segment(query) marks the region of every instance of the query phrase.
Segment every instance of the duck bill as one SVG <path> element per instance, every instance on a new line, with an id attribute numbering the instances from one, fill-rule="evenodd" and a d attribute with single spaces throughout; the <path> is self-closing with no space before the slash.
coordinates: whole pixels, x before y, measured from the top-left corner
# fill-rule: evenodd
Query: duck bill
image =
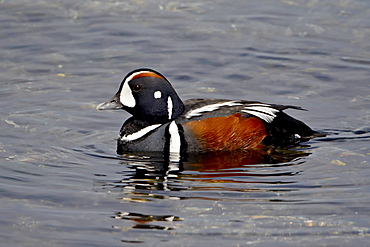
<path id="1" fill-rule="evenodd" d="M 122 109 L 123 107 L 123 105 L 121 104 L 117 95 L 115 95 L 108 101 L 101 103 L 98 105 L 96 107 L 97 110 L 115 110 Z"/>

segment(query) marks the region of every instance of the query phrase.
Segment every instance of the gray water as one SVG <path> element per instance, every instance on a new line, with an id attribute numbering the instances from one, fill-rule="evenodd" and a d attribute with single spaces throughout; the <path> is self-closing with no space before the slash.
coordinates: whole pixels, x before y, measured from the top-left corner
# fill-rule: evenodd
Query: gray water
<path id="1" fill-rule="evenodd" d="M 288 246 L 368 246 L 370 242 L 370 86 L 370 2 L 366 0 L 228 1 L 78 1 L 4 0 L 0 2 L 0 81 L 1 85 L 0 132 L 0 246 Z M 134 156 L 119 156 L 115 154 L 116 140 L 120 126 L 129 115 L 123 111 L 99 112 L 94 109 L 97 104 L 110 98 L 116 91 L 122 78 L 127 72 L 140 67 L 148 67 L 158 70 L 170 80 L 182 99 L 197 98 L 219 98 L 242 99 L 301 106 L 309 111 L 287 111 L 293 116 L 302 120 L 315 129 L 330 134 L 325 138 L 320 138 L 289 149 L 276 150 L 276 156 L 268 160 L 251 155 L 249 159 L 237 156 L 195 157 L 181 164 L 173 164 L 169 167 L 158 157 Z"/>

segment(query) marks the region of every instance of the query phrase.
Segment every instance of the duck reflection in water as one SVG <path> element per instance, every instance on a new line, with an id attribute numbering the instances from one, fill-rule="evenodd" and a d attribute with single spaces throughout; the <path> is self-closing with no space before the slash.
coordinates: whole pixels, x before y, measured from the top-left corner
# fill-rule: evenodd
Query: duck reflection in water
<path id="1" fill-rule="evenodd" d="M 149 191 L 156 190 L 187 190 L 188 188 L 179 186 L 177 182 L 172 186 L 172 182 L 191 179 L 195 181 L 203 182 L 205 181 L 214 182 L 216 178 L 218 183 L 225 182 L 234 177 L 243 177 L 243 183 L 252 183 L 255 177 L 266 177 L 273 181 L 275 177 L 284 176 L 293 176 L 297 174 L 297 169 L 289 169 L 305 162 L 303 158 L 311 154 L 307 150 L 309 146 L 299 146 L 301 147 L 276 149 L 257 149 L 229 152 L 223 152 L 199 154 L 189 154 L 178 162 L 174 162 L 167 159 L 163 159 L 160 153 L 141 154 L 141 156 L 123 155 L 119 156 L 123 164 L 136 171 L 133 174 L 120 181 L 115 183 L 116 188 L 123 188 L 128 186 L 132 189 L 139 189 L 143 194 L 145 190 Z M 279 183 L 285 182 L 279 180 Z"/>
<path id="2" fill-rule="evenodd" d="M 285 188 L 276 188 L 280 186 L 295 183 L 291 178 L 300 173 L 298 166 L 304 163 L 304 157 L 310 155 L 308 146 L 300 146 L 295 148 L 273 149 L 253 149 L 240 152 L 223 152 L 203 154 L 189 154 L 178 162 L 174 162 L 164 158 L 162 153 L 142 153 L 139 157 L 128 154 L 119 156 L 121 164 L 130 168 L 135 172 L 125 173 L 123 180 L 108 183 L 104 187 L 117 195 L 117 199 L 127 202 L 139 202 L 143 203 L 155 200 L 183 200 L 192 198 L 189 194 L 181 191 L 194 191 L 194 198 L 201 198 L 198 193 L 205 190 L 238 191 L 244 193 L 274 192 L 279 191 L 288 192 L 293 189 Z M 134 212 L 116 212 L 112 218 L 128 220 L 136 224 L 130 228 L 165 230 L 174 230 L 174 225 L 167 226 L 169 221 L 182 221 L 181 216 L 171 215 L 151 215 Z M 254 200 L 250 198 L 237 198 L 237 200 Z M 228 188 L 229 183 L 233 184 L 232 188 Z M 239 188 L 235 188 L 235 184 L 239 184 Z M 259 188 L 259 183 L 264 188 Z M 222 197 L 216 199 L 222 201 Z M 267 189 L 265 185 L 272 188 Z"/>

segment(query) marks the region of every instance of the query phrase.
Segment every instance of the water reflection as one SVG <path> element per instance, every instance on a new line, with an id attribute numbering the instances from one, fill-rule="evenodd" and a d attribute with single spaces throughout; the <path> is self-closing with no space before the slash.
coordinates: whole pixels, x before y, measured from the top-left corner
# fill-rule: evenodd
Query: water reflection
<path id="1" fill-rule="evenodd" d="M 186 157 L 179 162 L 169 162 L 163 159 L 160 154 L 150 154 L 150 156 L 131 156 L 126 155 L 120 156 L 120 164 L 128 167 L 134 172 L 129 174 L 123 173 L 127 177 L 110 185 L 116 188 L 128 188 L 154 190 L 168 190 L 172 191 L 177 190 L 190 189 L 177 186 L 170 186 L 169 182 L 188 180 L 203 182 L 211 181 L 220 183 L 224 182 L 228 182 L 228 178 L 232 178 L 234 183 L 239 181 L 245 183 L 253 182 L 258 177 L 269 177 L 270 181 L 266 183 L 274 182 L 279 183 L 286 183 L 276 178 L 280 176 L 293 176 L 299 173 L 295 170 L 289 170 L 289 166 L 296 166 L 304 163 L 303 157 L 310 155 L 306 146 L 293 149 L 253 150 L 241 152 L 234 152 L 190 155 Z M 249 176 L 249 179 L 244 178 Z"/>
<path id="2" fill-rule="evenodd" d="M 173 230 L 176 228 L 166 226 L 162 226 L 150 223 L 152 222 L 161 221 L 163 222 L 182 221 L 180 217 L 172 215 L 147 215 L 139 213 L 125 212 L 117 212 L 112 218 L 118 219 L 129 220 L 135 222 L 135 225 L 131 227 L 134 229 L 141 229 L 162 230 Z"/>
<path id="3" fill-rule="evenodd" d="M 256 201 L 275 202 L 280 200 L 275 197 L 280 193 L 288 193 L 297 189 L 283 186 L 296 183 L 293 178 L 301 172 L 300 165 L 304 163 L 304 157 L 310 156 L 309 147 L 303 146 L 289 149 L 252 150 L 243 152 L 219 153 L 196 155 L 189 155 L 179 162 L 169 162 L 162 159 L 161 154 L 149 154 L 138 156 L 127 155 L 119 156 L 119 163 L 128 170 L 116 172 L 124 177 L 120 180 L 111 181 L 101 176 L 97 177 L 96 184 L 116 197 L 121 202 L 130 203 L 147 203 L 162 200 L 187 200 L 191 199 L 221 201 Z M 145 214 L 137 212 L 134 205 L 131 212 L 116 212 L 112 218 L 134 222 L 130 229 L 175 230 L 174 225 L 169 226 L 159 222 L 182 221 L 182 217 L 178 215 Z"/>

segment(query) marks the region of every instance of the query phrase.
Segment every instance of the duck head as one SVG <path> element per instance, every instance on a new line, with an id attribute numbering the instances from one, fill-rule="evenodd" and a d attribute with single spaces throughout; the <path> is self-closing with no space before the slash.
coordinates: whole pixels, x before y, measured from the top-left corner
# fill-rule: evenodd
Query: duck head
<path id="1" fill-rule="evenodd" d="M 153 124 L 170 122 L 180 116 L 184 112 L 185 108 L 183 103 L 170 83 L 163 75 L 156 71 L 144 68 L 135 70 L 127 74 L 125 78 L 122 81 L 118 91 L 109 101 L 99 104 L 96 108 L 99 110 L 110 110 L 123 109 L 130 113 L 136 119 L 148 122 Z"/>

